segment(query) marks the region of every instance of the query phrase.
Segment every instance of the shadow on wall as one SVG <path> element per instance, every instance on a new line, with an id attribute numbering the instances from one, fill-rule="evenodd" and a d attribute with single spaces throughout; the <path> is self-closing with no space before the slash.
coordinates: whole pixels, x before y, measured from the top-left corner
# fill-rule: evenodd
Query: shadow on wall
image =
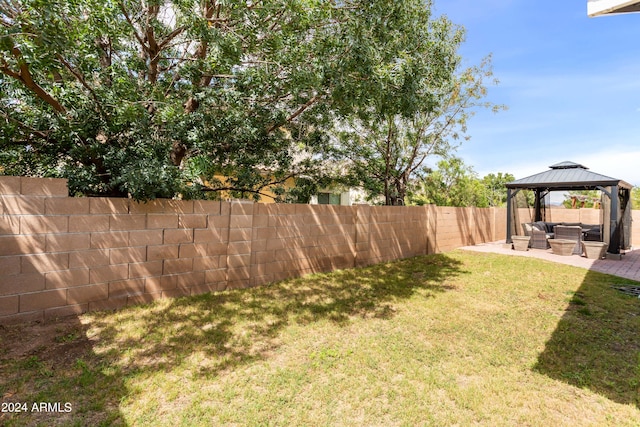
<path id="1" fill-rule="evenodd" d="M 477 230 L 475 226 L 475 217 L 472 213 L 472 208 L 461 208 L 458 215 L 456 215 L 456 219 L 458 227 L 458 231 L 463 245 L 465 246 L 472 245 L 476 245 L 476 236 Z"/>
<path id="2" fill-rule="evenodd" d="M 617 403 L 634 405 L 640 408 L 640 340 L 637 335 L 640 328 L 640 300 L 636 297 L 627 296 L 612 288 L 612 285 L 631 285 L 640 286 L 640 283 L 621 278 L 590 271 L 577 291 L 568 295 L 569 303 L 564 314 L 540 356 L 534 370 L 555 379 L 580 388 L 586 388 Z"/>

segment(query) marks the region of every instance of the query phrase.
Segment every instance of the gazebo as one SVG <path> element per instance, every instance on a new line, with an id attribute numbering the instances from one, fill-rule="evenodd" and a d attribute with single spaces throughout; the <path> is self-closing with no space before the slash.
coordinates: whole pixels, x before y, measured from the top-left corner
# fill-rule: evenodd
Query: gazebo
<path id="1" fill-rule="evenodd" d="M 600 190 L 603 195 L 603 209 L 604 241 L 609 243 L 607 253 L 620 255 L 620 251 L 630 249 L 631 245 L 631 204 L 630 200 L 632 186 L 627 182 L 589 171 L 587 167 L 573 162 L 566 161 L 550 166 L 550 170 L 507 183 L 507 219 L 506 242 L 511 243 L 517 226 L 515 196 L 520 190 L 526 189 L 534 191 L 534 199 L 535 221 L 545 221 L 546 210 L 544 201 L 546 196 L 552 191 L 589 190 Z"/>

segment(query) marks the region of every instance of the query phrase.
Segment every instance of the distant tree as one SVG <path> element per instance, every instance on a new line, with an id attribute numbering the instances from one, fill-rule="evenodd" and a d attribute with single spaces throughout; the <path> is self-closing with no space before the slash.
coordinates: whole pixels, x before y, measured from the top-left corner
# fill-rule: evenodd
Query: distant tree
<path id="1" fill-rule="evenodd" d="M 491 207 L 499 207 L 506 206 L 507 198 L 507 193 L 506 184 L 515 180 L 515 177 L 509 173 L 498 172 L 497 174 L 490 173 L 482 178 L 481 182 L 484 188 L 488 204 Z"/>
<path id="2" fill-rule="evenodd" d="M 455 147 L 456 141 L 465 136 L 467 119 L 479 107 L 499 108 L 481 100 L 486 94 L 484 79 L 492 77 L 489 57 L 477 67 L 462 69 L 457 51 L 464 38 L 464 28 L 453 25 L 446 17 L 431 18 L 430 3 L 419 0 L 388 3 L 384 11 L 368 8 L 361 12 L 371 19 L 369 26 L 353 32 L 358 36 L 353 41 L 354 49 L 376 51 L 375 61 L 361 63 L 368 77 L 362 82 L 367 84 L 357 95 L 367 100 L 370 107 L 341 121 L 337 133 L 336 154 L 338 158 L 347 158 L 346 175 L 350 183 L 365 188 L 371 200 L 382 196 L 386 205 L 404 204 L 410 181 L 422 173 L 425 160 L 431 156 L 447 156 Z"/>
<path id="3" fill-rule="evenodd" d="M 631 195 L 632 209 L 640 209 L 640 187 L 633 187 L 631 191 Z"/>
<path id="4" fill-rule="evenodd" d="M 419 181 L 409 197 L 410 204 L 434 204 L 440 206 L 448 206 L 463 207 L 470 206 L 489 207 L 486 190 L 473 168 L 467 165 L 458 156 L 438 161 L 437 168 L 426 175 L 423 180 Z"/>
<path id="5" fill-rule="evenodd" d="M 507 197 L 507 192 L 505 184 L 515 179 L 511 173 L 490 173 L 481 179 L 471 166 L 465 164 L 463 160 L 457 157 L 451 157 L 438 162 L 436 169 L 430 171 L 425 175 L 414 181 L 408 196 L 409 203 L 418 205 L 431 204 L 442 206 L 449 206 L 466 207 L 470 206 L 481 207 L 497 207 L 506 205 Z"/>
<path id="6" fill-rule="evenodd" d="M 601 192 L 598 190 L 587 190 L 581 191 L 573 190 L 575 191 L 570 191 L 564 194 L 564 199 L 562 203 L 564 207 L 569 209 L 574 208 L 593 208 L 595 202 L 599 202 L 601 198 Z"/>

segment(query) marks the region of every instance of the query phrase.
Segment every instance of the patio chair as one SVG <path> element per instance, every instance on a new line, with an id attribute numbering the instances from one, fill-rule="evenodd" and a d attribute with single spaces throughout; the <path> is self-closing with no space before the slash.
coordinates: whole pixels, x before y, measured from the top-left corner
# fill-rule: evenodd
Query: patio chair
<path id="1" fill-rule="evenodd" d="M 596 224 L 594 225 L 582 225 L 583 231 L 583 241 L 602 241 L 602 228 L 603 228 L 602 224 Z"/>
<path id="2" fill-rule="evenodd" d="M 583 234 L 581 226 L 568 226 L 558 225 L 554 227 L 555 239 L 572 240 L 577 241 L 572 252 L 571 253 L 581 255 L 582 253 L 582 245 L 581 243 Z"/>
<path id="3" fill-rule="evenodd" d="M 539 225 L 535 223 L 523 223 L 522 225 L 524 234 L 531 237 L 529 246 L 534 249 L 542 249 L 547 250 L 550 246 L 547 239 L 553 238 L 553 234 L 541 229 Z"/>

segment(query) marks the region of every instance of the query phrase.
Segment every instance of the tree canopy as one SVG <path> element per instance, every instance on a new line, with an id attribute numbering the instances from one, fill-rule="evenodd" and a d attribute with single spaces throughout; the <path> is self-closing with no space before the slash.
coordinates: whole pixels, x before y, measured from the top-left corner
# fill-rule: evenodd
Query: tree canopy
<path id="1" fill-rule="evenodd" d="M 463 33 L 445 18 L 432 19 L 429 2 L 414 0 L 395 2 L 388 0 L 234 0 L 0 0 L 0 161 L 6 174 L 67 177 L 73 194 L 127 196 L 143 200 L 158 197 L 200 197 L 204 194 L 265 195 L 268 188 L 279 199 L 308 196 L 310 188 L 322 182 L 328 168 L 322 166 L 327 153 L 337 154 L 334 133 L 363 128 L 371 135 L 379 122 L 381 135 L 403 135 L 403 142 L 419 136 L 426 125 L 443 143 L 446 132 L 437 133 L 437 118 L 446 120 L 448 110 L 464 107 L 463 99 L 476 99 L 483 91 L 476 74 L 458 73 L 459 58 L 455 55 Z M 298 180 L 298 193 L 284 194 L 284 182 Z M 377 136 L 360 140 L 374 148 L 387 146 Z M 371 158 L 371 171 L 378 169 L 377 159 Z M 387 175 L 384 186 L 397 186 Z M 419 159 L 427 153 L 419 149 L 415 154 Z"/>

